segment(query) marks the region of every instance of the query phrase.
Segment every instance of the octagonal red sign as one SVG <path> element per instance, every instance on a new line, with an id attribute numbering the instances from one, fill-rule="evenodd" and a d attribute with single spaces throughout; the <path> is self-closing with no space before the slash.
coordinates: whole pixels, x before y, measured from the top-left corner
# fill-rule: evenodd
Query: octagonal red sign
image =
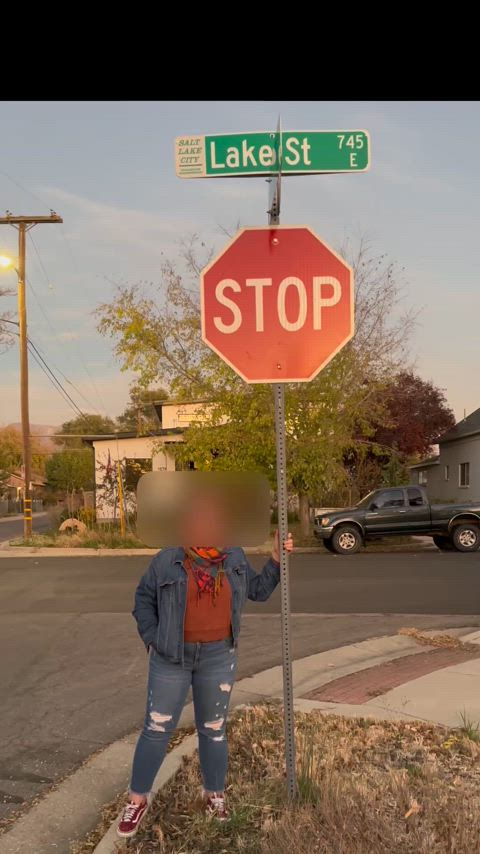
<path id="1" fill-rule="evenodd" d="M 246 228 L 241 230 L 215 259 L 201 273 L 202 339 L 246 381 L 268 383 L 311 380 L 352 337 L 354 332 L 353 311 L 354 306 L 353 273 L 349 265 L 307 227 L 293 226 L 272 226 L 263 228 Z"/>

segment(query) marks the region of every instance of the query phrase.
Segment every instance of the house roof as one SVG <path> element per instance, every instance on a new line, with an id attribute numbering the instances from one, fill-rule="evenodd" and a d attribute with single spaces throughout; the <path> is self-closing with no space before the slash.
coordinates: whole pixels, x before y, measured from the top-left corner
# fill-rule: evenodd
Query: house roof
<path id="1" fill-rule="evenodd" d="M 24 482 L 24 476 L 19 470 L 11 472 L 7 481 L 7 486 L 16 486 L 16 482 L 23 484 Z M 41 475 L 32 472 L 31 483 L 36 486 L 45 486 L 47 482 L 45 478 Z"/>
<path id="2" fill-rule="evenodd" d="M 211 400 L 204 398 L 200 398 L 196 399 L 188 399 L 184 400 L 180 399 L 161 399 L 150 401 L 154 405 L 159 405 L 166 406 L 171 405 L 180 406 L 197 404 L 206 403 L 211 403 Z"/>
<path id="3" fill-rule="evenodd" d="M 439 438 L 438 441 L 440 444 L 446 442 L 453 441 L 480 433 L 480 407 L 465 418 L 460 421 L 452 428 Z"/>
<path id="4" fill-rule="evenodd" d="M 107 434 L 89 435 L 82 436 L 82 441 L 91 444 L 95 442 L 129 439 L 135 438 L 138 439 L 153 438 L 173 434 L 180 434 L 184 432 L 184 428 L 176 427 L 172 428 L 159 429 L 155 431 L 151 431 L 146 435 L 140 435 L 140 437 L 136 431 L 130 431 Z"/>
<path id="5" fill-rule="evenodd" d="M 440 459 L 439 455 L 434 457 L 430 457 L 423 460 L 416 464 L 409 466 L 409 470 L 424 468 L 430 466 L 437 465 Z"/>

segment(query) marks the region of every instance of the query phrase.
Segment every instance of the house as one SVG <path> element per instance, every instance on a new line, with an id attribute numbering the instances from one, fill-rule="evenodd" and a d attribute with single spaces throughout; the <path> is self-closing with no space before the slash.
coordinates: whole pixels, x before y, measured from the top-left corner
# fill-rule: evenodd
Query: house
<path id="1" fill-rule="evenodd" d="M 104 435 L 86 436 L 83 441 L 93 447 L 95 462 L 95 506 L 97 518 L 106 520 L 118 517 L 118 463 L 121 463 L 122 485 L 126 495 L 128 508 L 133 510 L 135 505 L 135 489 L 141 475 L 146 472 L 162 470 L 175 471 L 177 467 L 171 451 L 172 444 L 182 441 L 184 429 L 194 422 L 204 419 L 208 405 L 207 401 L 196 400 L 187 402 L 169 401 L 154 402 L 153 406 L 159 422 L 157 430 L 152 431 L 146 436 L 139 436 L 134 432 L 122 432 Z"/>
<path id="2" fill-rule="evenodd" d="M 23 465 L 19 470 L 13 471 L 5 478 L 0 483 L 0 517 L 11 512 L 23 513 L 23 499 L 25 483 L 23 469 Z M 31 486 L 32 494 L 32 510 L 35 512 L 43 509 L 42 497 L 44 492 L 46 481 L 44 477 L 32 472 Z"/>
<path id="3" fill-rule="evenodd" d="M 425 486 L 431 501 L 461 503 L 480 500 L 480 407 L 458 423 L 438 440 L 439 454 L 410 467 L 412 482 Z"/>
<path id="4" fill-rule="evenodd" d="M 19 501 L 23 498 L 25 483 L 23 466 L 18 470 L 11 472 L 8 478 L 3 482 L 2 487 L 3 497 L 12 501 Z M 32 472 L 32 478 L 30 482 L 33 499 L 41 498 L 42 492 L 46 484 L 45 478 L 41 475 Z"/>

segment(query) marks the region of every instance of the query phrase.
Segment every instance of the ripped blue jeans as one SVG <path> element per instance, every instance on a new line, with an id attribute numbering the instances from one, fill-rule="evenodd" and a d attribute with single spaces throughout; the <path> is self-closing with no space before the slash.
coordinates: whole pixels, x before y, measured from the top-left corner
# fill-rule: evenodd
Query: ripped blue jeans
<path id="1" fill-rule="evenodd" d="M 196 726 L 198 734 L 199 757 L 205 791 L 223 792 L 228 764 L 228 749 L 226 737 L 226 723 L 230 698 L 235 678 L 237 658 L 232 639 L 208 643 L 185 643 L 184 664 L 172 663 L 150 648 L 147 705 L 143 729 L 136 746 L 130 784 L 130 792 L 141 795 L 149 793 L 156 775 L 164 759 L 169 739 L 177 726 L 190 686 L 192 690 Z"/>

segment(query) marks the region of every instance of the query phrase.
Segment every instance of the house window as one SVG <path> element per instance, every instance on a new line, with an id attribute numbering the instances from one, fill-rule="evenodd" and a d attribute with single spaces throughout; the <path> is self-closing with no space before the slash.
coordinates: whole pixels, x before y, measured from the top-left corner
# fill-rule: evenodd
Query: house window
<path id="1" fill-rule="evenodd" d="M 449 481 L 449 465 L 445 465 L 444 470 L 444 477 L 445 481 Z"/>
<path id="2" fill-rule="evenodd" d="M 124 486 L 127 491 L 132 491 L 136 490 L 140 477 L 145 473 L 152 471 L 152 458 L 125 458 L 125 471 Z"/>
<path id="3" fill-rule="evenodd" d="M 195 463 L 191 460 L 187 461 L 175 460 L 175 471 L 182 471 L 195 470 Z"/>
<path id="4" fill-rule="evenodd" d="M 470 487 L 470 466 L 469 462 L 459 464 L 459 487 Z"/>
<path id="5" fill-rule="evenodd" d="M 418 477 L 418 481 L 419 485 L 427 486 L 427 472 L 424 468 L 423 470 L 419 470 Z"/>

